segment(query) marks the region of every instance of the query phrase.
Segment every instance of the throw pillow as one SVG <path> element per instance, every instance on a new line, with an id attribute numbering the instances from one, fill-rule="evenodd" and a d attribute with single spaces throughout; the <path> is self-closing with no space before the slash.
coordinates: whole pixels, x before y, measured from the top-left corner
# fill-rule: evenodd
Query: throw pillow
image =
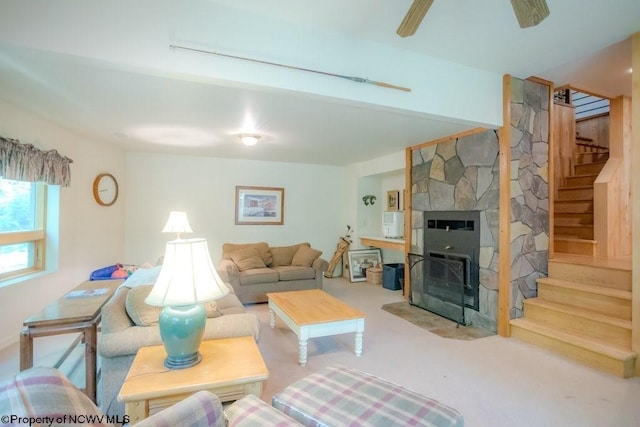
<path id="1" fill-rule="evenodd" d="M 146 304 L 144 300 L 148 296 L 154 285 L 140 285 L 131 289 L 128 293 L 125 302 L 125 306 L 127 313 L 133 322 L 139 326 L 150 326 L 158 323 L 159 316 L 163 307 L 159 307 Z"/>
<path id="2" fill-rule="evenodd" d="M 258 268 L 265 268 L 266 266 L 262 259 L 260 257 L 258 250 L 254 248 L 247 248 L 232 252 L 230 255 L 231 259 L 241 272 L 251 269 Z"/>
<path id="3" fill-rule="evenodd" d="M 283 266 L 290 266 L 293 258 L 300 245 L 304 245 L 310 247 L 310 243 L 302 243 L 294 245 L 283 247 L 272 247 L 271 250 L 273 260 L 272 267 Z"/>
<path id="4" fill-rule="evenodd" d="M 130 319 L 138 326 L 149 326 L 157 324 L 163 307 L 153 306 L 146 303 L 145 300 L 151 291 L 153 287 L 152 285 L 142 285 L 131 289 L 128 293 L 125 302 L 125 308 Z M 218 317 L 222 315 L 217 306 L 215 301 L 204 303 L 207 317 Z"/>
<path id="5" fill-rule="evenodd" d="M 299 266 L 310 267 L 316 259 L 322 255 L 322 251 L 316 250 L 306 246 L 301 245 L 296 252 L 292 260 L 291 265 L 294 266 Z"/>
<path id="6" fill-rule="evenodd" d="M 270 251 L 269 245 L 265 242 L 261 242 L 257 243 L 241 244 L 224 243 L 222 248 L 223 254 L 223 259 L 231 259 L 231 253 L 243 249 L 251 248 L 255 248 L 258 252 L 260 257 L 266 266 L 270 266 L 272 263 L 272 255 Z"/>

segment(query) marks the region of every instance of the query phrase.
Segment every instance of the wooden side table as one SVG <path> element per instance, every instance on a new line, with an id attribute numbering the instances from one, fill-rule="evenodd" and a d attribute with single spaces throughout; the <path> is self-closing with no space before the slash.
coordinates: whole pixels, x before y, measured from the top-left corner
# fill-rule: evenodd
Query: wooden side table
<path id="1" fill-rule="evenodd" d="M 260 398 L 264 382 L 268 377 L 268 371 L 253 336 L 203 341 L 199 350 L 202 355 L 202 362 L 190 368 L 170 370 L 164 367 L 163 361 L 167 357 L 163 346 L 142 347 L 137 353 L 118 396 L 118 400 L 125 402 L 125 412 L 132 424 L 140 421 L 178 402 L 200 390 L 207 390 L 217 395 L 222 402 L 234 401 L 250 393 Z"/>
<path id="2" fill-rule="evenodd" d="M 81 333 L 78 338 L 61 358 L 56 367 L 65 359 L 81 339 L 85 345 L 85 387 L 84 391 L 94 402 L 96 401 L 97 363 L 96 349 L 97 345 L 97 327 L 101 318 L 101 309 L 111 297 L 119 285 L 123 283 L 122 279 L 112 280 L 88 281 L 84 282 L 65 295 L 47 306 L 38 313 L 30 317 L 23 322 L 24 327 L 20 334 L 20 371 L 33 367 L 33 339 L 39 337 L 72 333 Z M 93 291 L 97 289 L 107 289 L 104 293 L 94 296 L 84 296 L 76 298 L 67 298 L 73 292 Z"/>

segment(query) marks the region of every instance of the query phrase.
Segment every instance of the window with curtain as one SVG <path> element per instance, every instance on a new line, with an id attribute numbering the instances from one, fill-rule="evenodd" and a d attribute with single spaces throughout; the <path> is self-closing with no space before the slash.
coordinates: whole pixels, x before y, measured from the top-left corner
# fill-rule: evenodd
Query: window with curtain
<path id="1" fill-rule="evenodd" d="M 0 137 L 0 283 L 5 280 L 44 270 L 46 265 L 47 230 L 46 226 L 47 208 L 47 185 L 70 186 L 70 159 L 59 154 L 54 150 L 42 151 L 29 144 L 21 144 L 19 141 Z"/>

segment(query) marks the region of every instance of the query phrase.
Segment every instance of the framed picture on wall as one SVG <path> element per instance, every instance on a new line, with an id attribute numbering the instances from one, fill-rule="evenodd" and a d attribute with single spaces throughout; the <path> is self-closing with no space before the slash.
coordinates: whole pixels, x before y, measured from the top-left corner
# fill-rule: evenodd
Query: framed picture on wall
<path id="1" fill-rule="evenodd" d="M 380 249 L 363 249 L 361 250 L 348 250 L 348 256 L 349 276 L 351 282 L 359 282 L 366 281 L 366 269 L 370 267 L 380 267 L 382 263 L 381 253 Z"/>
<path id="2" fill-rule="evenodd" d="M 400 191 L 398 190 L 390 190 L 392 191 L 387 191 L 387 206 L 386 210 L 389 211 L 399 211 L 400 209 Z"/>
<path id="3" fill-rule="evenodd" d="M 282 225 L 284 221 L 284 188 L 243 186 L 236 186 L 235 207 L 235 224 L 240 225 Z"/>

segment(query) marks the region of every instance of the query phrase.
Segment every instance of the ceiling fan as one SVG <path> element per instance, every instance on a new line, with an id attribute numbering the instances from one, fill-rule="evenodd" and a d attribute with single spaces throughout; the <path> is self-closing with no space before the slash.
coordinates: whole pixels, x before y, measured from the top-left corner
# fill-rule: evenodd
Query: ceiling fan
<path id="1" fill-rule="evenodd" d="M 512 7 L 517 18 L 520 28 L 526 28 L 536 26 L 550 14 L 549 10 L 545 0 L 511 0 Z M 415 33 L 432 4 L 434 0 L 414 0 L 409 10 L 397 30 L 397 34 L 402 37 L 412 36 Z"/>

